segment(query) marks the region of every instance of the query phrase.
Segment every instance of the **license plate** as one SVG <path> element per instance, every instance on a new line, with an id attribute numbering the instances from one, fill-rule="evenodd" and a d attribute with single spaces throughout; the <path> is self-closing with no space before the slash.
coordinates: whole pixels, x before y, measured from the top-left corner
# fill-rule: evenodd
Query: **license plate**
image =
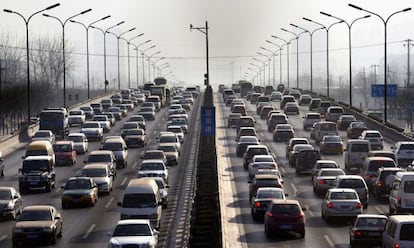
<path id="1" fill-rule="evenodd" d="M 292 225 L 280 225 L 280 227 L 278 228 L 283 229 L 292 229 Z"/>
<path id="2" fill-rule="evenodd" d="M 341 209 L 350 209 L 350 206 L 340 206 Z"/>
<path id="3" fill-rule="evenodd" d="M 380 233 L 374 232 L 368 232 L 367 235 L 371 237 L 380 237 Z"/>
<path id="4" fill-rule="evenodd" d="M 37 234 L 28 234 L 26 237 L 29 239 L 36 239 L 38 237 Z"/>

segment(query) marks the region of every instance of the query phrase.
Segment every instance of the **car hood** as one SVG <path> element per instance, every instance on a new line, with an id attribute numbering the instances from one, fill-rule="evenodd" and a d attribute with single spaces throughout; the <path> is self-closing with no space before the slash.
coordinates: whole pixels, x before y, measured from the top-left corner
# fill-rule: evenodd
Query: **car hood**
<path id="1" fill-rule="evenodd" d="M 17 221 L 15 225 L 15 228 L 44 228 L 49 227 L 53 225 L 53 221 L 49 220 L 45 221 Z"/>
<path id="2" fill-rule="evenodd" d="M 81 128 L 81 132 L 97 132 L 98 131 L 99 133 L 100 129 L 101 128 Z"/>
<path id="3" fill-rule="evenodd" d="M 178 157 L 178 153 L 176 152 L 164 152 L 165 156 L 168 157 L 174 157 L 172 156 L 177 157 Z"/>
<path id="4" fill-rule="evenodd" d="M 0 200 L 0 211 L 2 209 L 6 206 L 12 201 L 10 200 Z"/>
<path id="5" fill-rule="evenodd" d="M 75 189 L 71 190 L 65 190 L 63 193 L 63 195 L 86 195 L 90 194 L 91 190 L 92 189 Z"/>
<path id="6" fill-rule="evenodd" d="M 92 178 L 96 184 L 100 185 L 101 184 L 105 183 L 109 183 L 109 178 L 105 177 L 92 177 Z"/>
<path id="7" fill-rule="evenodd" d="M 166 171 L 162 170 L 141 170 L 140 169 L 139 174 L 163 174 L 168 175 L 168 173 Z"/>

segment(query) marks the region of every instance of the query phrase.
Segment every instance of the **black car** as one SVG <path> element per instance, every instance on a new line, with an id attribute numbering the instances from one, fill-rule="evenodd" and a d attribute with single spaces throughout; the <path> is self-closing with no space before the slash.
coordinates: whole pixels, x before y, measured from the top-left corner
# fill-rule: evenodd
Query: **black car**
<path id="1" fill-rule="evenodd" d="M 297 154 L 295 163 L 296 173 L 299 174 L 303 173 L 307 173 L 311 174 L 316 163 L 316 161 L 321 159 L 321 157 L 319 151 L 315 150 L 304 150 L 302 151 L 301 151 Z"/>
<path id="2" fill-rule="evenodd" d="M 383 232 L 388 219 L 388 217 L 384 215 L 361 214 L 357 216 L 357 217 L 353 225 L 349 230 L 350 247 L 352 248 L 358 245 L 382 245 L 382 232 Z"/>
<path id="3" fill-rule="evenodd" d="M 387 196 L 390 192 L 394 177 L 393 176 L 398 172 L 406 171 L 405 170 L 401 168 L 386 167 L 384 168 L 379 168 L 377 173 L 377 177 L 374 180 L 372 186 L 372 191 L 373 195 L 377 198 L 379 198 L 383 196 Z"/>

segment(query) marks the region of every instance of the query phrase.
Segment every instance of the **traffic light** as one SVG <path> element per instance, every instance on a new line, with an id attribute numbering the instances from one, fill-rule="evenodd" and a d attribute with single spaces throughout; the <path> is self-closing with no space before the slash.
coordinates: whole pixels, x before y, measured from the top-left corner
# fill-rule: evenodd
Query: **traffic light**
<path id="1" fill-rule="evenodd" d="M 209 85 L 208 75 L 206 72 L 204 75 L 204 85 L 207 85 L 205 86 Z"/>

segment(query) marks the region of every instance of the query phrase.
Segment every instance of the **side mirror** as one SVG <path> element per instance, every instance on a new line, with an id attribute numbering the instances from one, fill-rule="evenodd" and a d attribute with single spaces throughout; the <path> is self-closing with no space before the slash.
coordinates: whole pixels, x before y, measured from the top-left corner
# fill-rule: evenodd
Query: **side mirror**
<path id="1" fill-rule="evenodd" d="M 306 208 L 304 207 L 300 208 L 303 210 L 301 211 L 306 211 Z"/>
<path id="2" fill-rule="evenodd" d="M 286 193 L 284 194 L 286 198 L 287 197 L 290 195 Z"/>
<path id="3" fill-rule="evenodd" d="M 106 233 L 107 237 L 112 237 L 112 233 L 110 232 L 108 232 Z"/>
<path id="4" fill-rule="evenodd" d="M 63 185 L 62 184 L 61 189 L 64 189 L 65 187 L 65 185 Z"/>
<path id="5" fill-rule="evenodd" d="M 117 206 L 121 206 L 120 207 L 122 206 L 122 202 L 117 202 Z"/>
<path id="6" fill-rule="evenodd" d="M 166 185 L 165 188 L 170 188 L 170 186 L 168 185 Z"/>
<path id="7" fill-rule="evenodd" d="M 248 182 L 250 185 L 251 181 L 251 180 L 249 180 Z"/>
<path id="8" fill-rule="evenodd" d="M 59 214 L 55 216 L 55 220 L 61 219 L 61 216 Z"/>
<path id="9" fill-rule="evenodd" d="M 84 160 L 83 162 L 86 164 L 88 162 Z"/>

